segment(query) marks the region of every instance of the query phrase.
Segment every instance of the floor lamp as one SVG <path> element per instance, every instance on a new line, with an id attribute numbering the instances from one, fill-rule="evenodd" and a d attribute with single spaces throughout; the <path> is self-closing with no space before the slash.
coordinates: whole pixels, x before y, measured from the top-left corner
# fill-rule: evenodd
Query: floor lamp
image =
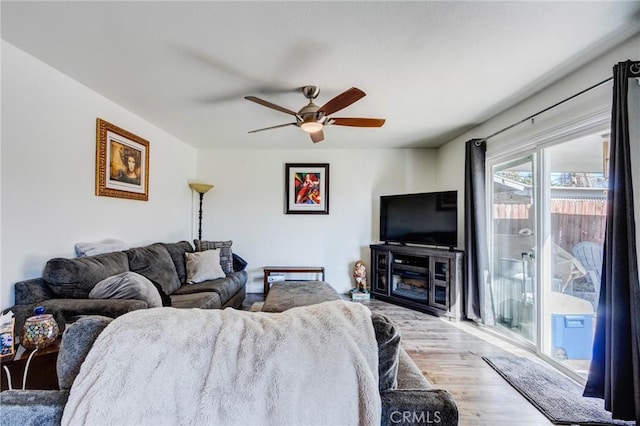
<path id="1" fill-rule="evenodd" d="M 201 240 L 202 238 L 202 206 L 203 198 L 204 194 L 210 190 L 213 186 L 213 185 L 201 183 L 189 183 L 190 188 L 195 191 L 199 194 L 199 220 L 198 239 Z"/>

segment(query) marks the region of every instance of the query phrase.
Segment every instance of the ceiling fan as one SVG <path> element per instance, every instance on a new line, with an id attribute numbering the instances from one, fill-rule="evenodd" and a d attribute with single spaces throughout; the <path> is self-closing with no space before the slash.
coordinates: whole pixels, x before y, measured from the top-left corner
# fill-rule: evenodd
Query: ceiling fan
<path id="1" fill-rule="evenodd" d="M 259 104 L 266 107 L 294 116 L 297 120 L 294 122 L 253 130 L 248 132 L 251 133 L 283 127 L 290 126 L 296 126 L 309 133 L 312 141 L 316 143 L 324 140 L 323 128 L 327 125 L 337 125 L 357 127 L 380 127 L 385 123 L 385 119 L 373 118 L 348 118 L 328 117 L 332 114 L 347 107 L 360 99 L 366 95 L 363 91 L 357 88 L 353 87 L 343 92 L 327 102 L 322 106 L 318 106 L 312 102 L 319 95 L 320 89 L 315 86 L 305 86 L 301 88 L 303 94 L 309 101 L 309 103 L 296 112 L 272 103 L 254 96 L 245 96 L 245 99 Z"/>

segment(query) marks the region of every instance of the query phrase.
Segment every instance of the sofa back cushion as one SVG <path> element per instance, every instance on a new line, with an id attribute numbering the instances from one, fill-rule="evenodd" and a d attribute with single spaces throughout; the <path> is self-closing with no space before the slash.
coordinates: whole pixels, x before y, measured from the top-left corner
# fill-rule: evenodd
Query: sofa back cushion
<path id="1" fill-rule="evenodd" d="M 182 241 L 175 243 L 160 243 L 165 247 L 169 253 L 173 262 L 180 281 L 183 285 L 186 281 L 186 270 L 185 253 L 193 253 L 194 250 L 191 244 L 187 241 Z"/>
<path id="2" fill-rule="evenodd" d="M 67 328 L 64 333 L 59 353 L 57 359 L 57 366 L 56 366 L 59 388 L 65 390 L 69 390 L 80 370 L 80 368 L 97 337 L 112 320 L 112 318 L 102 316 L 93 315 L 82 317 Z"/>
<path id="3" fill-rule="evenodd" d="M 97 283 L 106 278 L 129 270 L 129 263 L 125 252 L 115 252 L 106 254 L 71 259 L 63 258 L 53 258 L 46 263 L 43 275 L 44 281 L 48 284 L 51 291 L 58 298 L 88 298 L 89 293 Z"/>
<path id="4" fill-rule="evenodd" d="M 148 246 L 133 248 L 125 252 L 128 258 L 130 270 L 144 276 L 148 279 L 159 284 L 164 292 L 170 295 L 181 286 L 181 283 L 173 261 L 167 249 L 160 243 L 156 243 Z"/>
<path id="5" fill-rule="evenodd" d="M 378 355 L 379 361 L 378 365 L 379 375 L 379 391 L 383 391 L 396 389 L 398 384 L 397 377 L 399 361 L 401 336 L 398 328 L 387 316 L 378 313 L 372 312 L 372 321 L 378 346 Z"/>

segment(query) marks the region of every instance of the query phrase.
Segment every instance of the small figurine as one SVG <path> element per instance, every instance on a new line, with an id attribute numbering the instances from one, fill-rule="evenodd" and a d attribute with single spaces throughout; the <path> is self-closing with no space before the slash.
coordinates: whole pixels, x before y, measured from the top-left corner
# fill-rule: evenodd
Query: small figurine
<path id="1" fill-rule="evenodd" d="M 363 262 L 360 260 L 355 263 L 353 275 L 355 280 L 355 286 L 354 290 L 363 293 L 368 293 L 367 287 L 366 272 L 366 268 Z"/>

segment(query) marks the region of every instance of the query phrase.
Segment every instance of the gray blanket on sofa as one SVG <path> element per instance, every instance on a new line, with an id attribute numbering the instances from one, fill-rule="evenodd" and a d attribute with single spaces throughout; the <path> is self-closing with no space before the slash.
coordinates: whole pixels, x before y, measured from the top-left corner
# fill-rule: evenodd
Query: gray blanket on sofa
<path id="1" fill-rule="evenodd" d="M 245 312 L 231 309 L 213 310 L 158 308 L 132 312 L 115 319 L 100 335 L 87 357 L 72 387 L 61 424 L 137 424 L 189 424 L 197 425 L 226 424 L 329 425 L 333 424 L 380 425 L 381 403 L 378 388 L 378 353 L 370 311 L 364 305 L 341 301 L 333 301 L 305 307 L 295 308 L 282 313 Z"/>

